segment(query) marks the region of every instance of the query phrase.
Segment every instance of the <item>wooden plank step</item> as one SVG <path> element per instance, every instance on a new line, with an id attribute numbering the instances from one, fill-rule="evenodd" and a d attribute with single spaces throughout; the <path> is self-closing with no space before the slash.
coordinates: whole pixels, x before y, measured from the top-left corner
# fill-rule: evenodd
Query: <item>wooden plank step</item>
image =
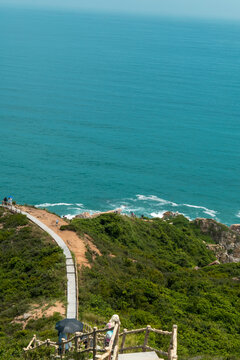
<path id="1" fill-rule="evenodd" d="M 121 360 L 163 360 L 165 359 L 160 359 L 155 352 L 138 352 L 136 353 L 119 354 L 118 356 L 118 359 Z"/>

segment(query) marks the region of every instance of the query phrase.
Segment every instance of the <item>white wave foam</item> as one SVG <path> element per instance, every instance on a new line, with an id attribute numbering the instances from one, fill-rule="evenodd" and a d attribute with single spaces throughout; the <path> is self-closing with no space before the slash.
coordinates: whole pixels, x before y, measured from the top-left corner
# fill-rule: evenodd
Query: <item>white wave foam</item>
<path id="1" fill-rule="evenodd" d="M 192 208 L 203 209 L 207 210 L 207 208 L 202 206 L 198 206 L 189 204 L 183 204 L 184 206 Z"/>
<path id="2" fill-rule="evenodd" d="M 67 214 L 62 216 L 63 217 L 64 216 L 66 218 L 70 220 L 72 220 L 76 215 L 77 214 L 73 215 L 71 214 Z"/>
<path id="3" fill-rule="evenodd" d="M 41 204 L 35 205 L 35 207 L 47 207 L 62 206 L 71 206 L 75 204 L 63 203 L 45 203 Z"/>
<path id="4" fill-rule="evenodd" d="M 159 212 L 153 212 L 149 214 L 154 218 L 162 218 L 163 216 L 163 214 L 168 210 L 164 210 Z"/>
<path id="5" fill-rule="evenodd" d="M 149 214 L 153 217 L 162 218 L 164 213 L 168 211 L 169 210 L 162 210 L 164 211 L 154 212 L 153 212 Z M 185 214 L 184 213 L 176 212 L 177 215 L 182 215 L 189 220 L 191 220 L 191 218 Z"/>
<path id="6" fill-rule="evenodd" d="M 240 218 L 240 209 L 237 214 L 235 216 L 239 218 Z"/>
<path id="7" fill-rule="evenodd" d="M 154 195 L 151 195 L 147 196 L 138 194 L 137 196 L 136 194 L 137 199 L 140 200 L 146 201 L 149 200 L 157 202 L 161 204 L 162 205 L 168 205 L 177 206 L 179 205 L 175 203 L 164 199 L 162 199 Z"/>
<path id="8" fill-rule="evenodd" d="M 68 207 L 67 210 L 75 210 L 82 211 L 84 210 L 80 207 Z"/>
<path id="9" fill-rule="evenodd" d="M 108 207 L 110 206 L 113 209 L 121 208 L 122 213 L 128 214 L 132 212 L 139 214 L 145 214 L 148 216 L 161 218 L 165 212 L 171 210 L 171 207 L 177 207 L 182 210 L 181 214 L 190 219 L 190 218 L 182 212 L 188 213 L 188 211 L 182 207 L 185 207 L 195 209 L 201 210 L 202 213 L 207 215 L 217 220 L 217 211 L 208 208 L 203 206 L 199 206 L 190 204 L 177 204 L 173 202 L 160 198 L 154 195 L 143 195 L 139 194 L 133 199 L 127 199 L 130 201 L 122 201 L 120 200 L 118 204 L 109 202 Z M 70 219 L 74 218 L 78 214 L 85 212 L 89 212 L 91 215 L 95 213 L 99 213 L 100 211 L 86 209 L 82 203 L 67 203 L 62 202 L 58 203 L 44 203 L 35 205 L 36 208 L 43 208 L 56 207 L 60 206 L 67 207 L 66 214 L 66 218 Z M 136 203 L 137 200 L 149 202 L 146 209 L 145 203 L 142 207 L 140 206 L 138 207 Z M 236 213 L 236 217 L 240 218 L 240 210 Z M 150 201 L 152 201 L 152 209 L 148 209 L 151 205 Z M 164 206 L 166 210 L 162 210 Z"/>
<path id="10" fill-rule="evenodd" d="M 120 209 L 123 210 L 125 210 L 127 207 L 127 205 L 120 205 Z M 114 208 L 117 208 L 117 206 L 114 206 Z"/>
<path id="11" fill-rule="evenodd" d="M 110 210 L 115 209 L 121 209 L 122 211 L 122 213 L 137 212 L 142 213 L 146 212 L 146 209 L 142 207 L 136 207 L 130 206 L 134 204 L 130 204 L 126 202 L 124 202 L 120 203 L 109 204 L 110 206 Z"/>
<path id="12" fill-rule="evenodd" d="M 204 212 L 204 213 L 211 216 L 212 217 L 216 218 L 216 216 L 217 212 L 213 210 L 207 210 L 202 212 Z"/>
<path id="13" fill-rule="evenodd" d="M 99 213 L 101 213 L 101 211 L 100 211 L 85 209 L 70 208 L 69 210 L 81 210 L 79 211 L 75 211 L 75 213 L 73 214 L 65 214 L 61 216 L 63 216 L 70 220 L 74 218 L 77 215 L 79 215 L 86 212 L 90 214 L 91 215 Z"/>
<path id="14" fill-rule="evenodd" d="M 146 212 L 146 210 L 142 208 L 135 208 L 127 207 L 129 208 L 125 208 L 124 211 L 124 212 L 128 213 L 131 212 L 138 213 L 142 213 Z"/>
<path id="15" fill-rule="evenodd" d="M 198 209 L 203 210 L 203 214 L 204 213 L 211 216 L 212 217 L 216 217 L 217 213 L 217 211 L 206 208 L 207 207 L 193 205 L 189 204 L 183 204 L 183 206 L 190 207 L 190 208 L 194 208 Z"/>

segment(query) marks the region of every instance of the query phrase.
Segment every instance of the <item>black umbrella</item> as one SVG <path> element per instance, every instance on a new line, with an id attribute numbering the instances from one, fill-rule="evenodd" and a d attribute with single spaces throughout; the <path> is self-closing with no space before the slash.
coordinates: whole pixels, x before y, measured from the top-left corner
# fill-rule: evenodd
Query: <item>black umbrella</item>
<path id="1" fill-rule="evenodd" d="M 66 318 L 62 320 L 57 322 L 55 328 L 57 330 L 62 333 L 73 333 L 83 331 L 83 323 L 79 321 L 74 318 Z"/>

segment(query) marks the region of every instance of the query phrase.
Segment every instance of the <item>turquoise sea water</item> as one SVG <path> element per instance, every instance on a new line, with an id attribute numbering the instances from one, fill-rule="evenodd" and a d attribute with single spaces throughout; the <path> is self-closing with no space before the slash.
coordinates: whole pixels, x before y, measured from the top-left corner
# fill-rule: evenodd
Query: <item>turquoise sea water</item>
<path id="1" fill-rule="evenodd" d="M 45 206 L 60 214 L 74 214 L 89 210 L 108 210 L 119 206 L 126 212 L 133 211 L 139 215 L 160 216 L 164 210 L 178 211 L 190 217 L 213 217 L 228 224 L 239 222 L 240 212 L 239 190 L 240 180 L 240 149 L 239 145 L 240 127 L 240 24 L 236 23 L 193 20 L 151 18 L 97 14 L 71 13 L 0 8 L 0 132 L 1 136 L 0 159 L 0 196 L 11 195 L 19 202 Z"/>

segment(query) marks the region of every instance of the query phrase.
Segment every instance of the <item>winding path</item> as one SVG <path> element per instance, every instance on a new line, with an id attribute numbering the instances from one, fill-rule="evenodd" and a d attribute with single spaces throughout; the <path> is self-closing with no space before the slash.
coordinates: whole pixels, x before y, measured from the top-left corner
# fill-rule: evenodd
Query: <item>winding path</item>
<path id="1" fill-rule="evenodd" d="M 66 258 L 66 263 L 67 285 L 67 309 L 66 318 L 77 318 L 77 310 L 78 312 L 77 306 L 78 302 L 77 301 L 77 282 L 74 262 L 70 251 L 68 247 L 61 237 L 54 231 L 36 217 L 30 214 L 30 213 L 19 208 L 13 207 L 13 211 L 20 213 L 27 216 L 27 218 L 37 225 L 51 236 L 62 249 L 64 254 Z"/>

